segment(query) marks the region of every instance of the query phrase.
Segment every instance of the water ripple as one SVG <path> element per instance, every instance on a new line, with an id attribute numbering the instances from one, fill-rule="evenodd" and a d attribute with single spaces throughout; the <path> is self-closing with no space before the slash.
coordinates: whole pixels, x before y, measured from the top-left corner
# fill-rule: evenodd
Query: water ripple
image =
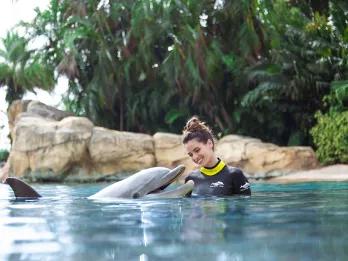
<path id="1" fill-rule="evenodd" d="M 348 237 L 346 233 L 348 226 L 346 219 L 348 212 L 348 183 L 286 185 L 257 183 L 254 187 L 253 195 L 249 197 L 196 197 L 177 199 L 158 199 L 90 200 L 85 197 L 94 193 L 101 186 L 93 185 L 63 185 L 51 184 L 34 186 L 44 197 L 33 201 L 16 201 L 7 186 L 0 186 L 0 259 L 22 260 L 198 260 L 345 260 L 348 255 Z"/>

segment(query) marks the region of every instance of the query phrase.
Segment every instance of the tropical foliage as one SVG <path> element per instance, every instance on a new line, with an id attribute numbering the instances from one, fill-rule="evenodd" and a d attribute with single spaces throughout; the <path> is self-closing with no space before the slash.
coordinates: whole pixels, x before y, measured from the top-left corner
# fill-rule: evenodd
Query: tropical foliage
<path id="1" fill-rule="evenodd" d="M 331 16 L 322 15 L 317 12 L 313 13 L 308 5 L 302 5 L 303 12 L 298 7 L 290 6 L 286 1 L 275 1 L 274 5 L 270 7 L 272 11 L 263 16 L 269 30 L 271 37 L 269 53 L 260 63 L 250 68 L 248 75 L 250 81 L 256 82 L 256 87 L 245 95 L 243 99 L 243 104 L 251 109 L 259 109 L 257 113 L 262 115 L 261 121 L 264 121 L 265 125 L 271 128 L 269 133 L 276 136 L 290 145 L 303 144 L 311 144 L 309 130 L 315 123 L 314 115 L 317 110 L 323 109 L 322 97 L 330 92 L 330 83 L 334 80 L 347 79 L 348 75 L 347 59 L 348 49 L 348 32 L 346 11 L 348 10 L 347 6 L 335 5 L 334 1 L 330 2 L 331 8 L 324 11 Z"/>
<path id="2" fill-rule="evenodd" d="M 41 51 L 46 54 L 47 61 L 58 68 L 59 72 L 68 76 L 70 80 L 70 86 L 66 101 L 68 107 L 91 118 L 98 124 L 117 129 L 152 132 L 163 129 L 179 131 L 186 119 L 193 114 L 199 114 L 204 118 L 208 118 L 221 130 L 237 130 L 233 118 L 239 118 L 238 113 L 231 118 L 231 112 L 238 109 L 238 98 L 247 91 L 240 83 L 243 68 L 259 58 L 262 42 L 262 34 L 261 25 L 256 16 L 257 1 L 246 1 L 244 5 L 231 1 L 219 4 L 209 1 L 125 1 L 110 2 L 104 1 L 57 1 L 51 1 L 50 9 L 43 11 L 37 11 L 37 16 L 33 23 L 26 25 L 31 39 L 44 36 L 48 41 Z"/>
<path id="3" fill-rule="evenodd" d="M 314 140 L 314 142 L 318 149 L 317 149 L 316 153 L 320 161 L 325 164 L 342 163 L 348 163 L 348 111 L 338 113 L 340 112 L 331 112 L 324 115 L 320 113 L 316 114 L 316 117 L 318 121 L 317 125 L 311 130 Z"/>
<path id="4" fill-rule="evenodd" d="M 34 51 L 28 50 L 28 40 L 15 33 L 8 33 L 6 37 L 2 41 L 3 49 L 0 49 L 0 87 L 7 87 L 6 100 L 9 104 L 16 99 L 21 99 L 26 91 L 34 92 L 34 88 L 37 87 L 48 91 L 54 87 L 54 83 L 53 70 L 46 65 Z"/>
<path id="5" fill-rule="evenodd" d="M 158 131 L 180 132 L 187 118 L 195 114 L 209 122 L 219 134 L 235 133 L 252 136 L 280 144 L 299 145 L 312 144 L 310 130 L 316 123 L 315 113 L 320 110 L 324 114 L 330 109 L 322 99 L 335 89 L 333 82 L 348 80 L 347 54 L 348 50 L 348 3 L 343 0 L 310 1 L 260 0 L 235 1 L 181 0 L 131 0 L 107 1 L 93 0 L 83 1 L 51 0 L 49 8 L 43 11 L 37 10 L 36 18 L 30 23 L 22 24 L 26 29 L 26 41 L 45 40 L 43 47 L 37 50 L 43 63 L 69 78 L 69 90 L 64 99 L 67 109 L 90 118 L 97 124 L 116 129 L 152 133 Z"/>
<path id="6" fill-rule="evenodd" d="M 324 114 L 320 112 L 316 113 L 317 124 L 311 129 L 311 134 L 313 135 L 314 143 L 317 149 L 316 152 L 319 159 L 323 164 L 342 163 L 348 163 L 348 81 L 336 81 L 332 83 L 332 90 L 330 94 L 324 97 L 324 104 L 327 108 L 328 106 L 327 113 Z"/>

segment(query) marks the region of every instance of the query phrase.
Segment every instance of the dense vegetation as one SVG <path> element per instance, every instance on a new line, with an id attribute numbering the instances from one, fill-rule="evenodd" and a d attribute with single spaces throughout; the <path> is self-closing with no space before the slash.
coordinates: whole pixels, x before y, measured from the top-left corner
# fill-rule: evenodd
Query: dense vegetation
<path id="1" fill-rule="evenodd" d="M 317 112 L 315 116 L 317 120 L 317 124 L 312 128 L 311 133 L 313 136 L 314 142 L 317 148 L 317 155 L 320 161 L 326 164 L 341 163 L 348 163 L 348 109 L 347 111 L 348 103 L 348 81 L 341 81 L 337 82 L 332 82 L 332 90 L 330 94 L 324 97 L 324 103 L 328 108 L 327 113 Z"/>
<path id="2" fill-rule="evenodd" d="M 341 103 L 341 109 L 337 111 L 345 120 L 348 92 L 343 81 L 348 79 L 348 2 L 344 0 L 309 1 L 305 0 L 245 0 L 241 1 L 175 0 L 131 0 L 107 1 L 89 0 L 83 1 L 51 0 L 49 8 L 43 11 L 37 10 L 36 18 L 30 23 L 20 25 L 26 28 L 25 41 L 43 40 L 45 44 L 39 49 L 31 51 L 48 70 L 56 69 L 56 77 L 63 74 L 69 78 L 69 90 L 64 99 L 67 109 L 90 118 L 97 124 L 116 129 L 152 133 L 158 131 L 180 132 L 185 121 L 192 115 L 198 115 L 211 124 L 219 134 L 235 133 L 252 136 L 283 145 L 313 145 L 310 131 L 322 115 L 327 115 L 334 105 L 327 106 L 324 97 L 329 97 L 338 85 L 340 95 L 335 104 Z M 3 83 L 2 68 L 0 68 L 0 87 Z M 321 131 L 312 131 L 314 135 Z M 345 138 L 348 133 L 341 133 Z M 321 146 L 320 142 L 314 145 Z"/>

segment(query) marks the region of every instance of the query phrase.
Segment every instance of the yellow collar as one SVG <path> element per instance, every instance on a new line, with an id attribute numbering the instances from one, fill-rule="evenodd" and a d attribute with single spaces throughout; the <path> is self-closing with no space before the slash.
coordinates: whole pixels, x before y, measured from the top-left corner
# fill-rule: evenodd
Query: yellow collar
<path id="1" fill-rule="evenodd" d="M 221 171 L 226 165 L 221 159 L 220 161 L 216 166 L 212 168 L 208 168 L 202 167 L 200 168 L 200 172 L 206 175 L 211 176 L 215 175 Z"/>

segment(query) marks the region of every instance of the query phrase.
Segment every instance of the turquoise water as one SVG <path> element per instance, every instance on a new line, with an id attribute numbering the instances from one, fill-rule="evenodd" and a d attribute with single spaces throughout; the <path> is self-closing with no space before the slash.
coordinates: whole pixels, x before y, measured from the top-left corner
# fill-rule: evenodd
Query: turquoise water
<path id="1" fill-rule="evenodd" d="M 251 197 L 208 198 L 198 197 L 177 199 L 139 200 L 117 200 L 110 202 L 91 201 L 85 198 L 100 189 L 104 185 L 33 185 L 44 197 L 38 200 L 16 201 L 6 185 L 0 184 L 0 260 L 137 260 L 141 261 L 152 260 L 239 260 L 348 260 L 348 183 L 312 183 L 292 185 L 262 184 L 257 183 L 252 185 L 253 193 Z"/>

